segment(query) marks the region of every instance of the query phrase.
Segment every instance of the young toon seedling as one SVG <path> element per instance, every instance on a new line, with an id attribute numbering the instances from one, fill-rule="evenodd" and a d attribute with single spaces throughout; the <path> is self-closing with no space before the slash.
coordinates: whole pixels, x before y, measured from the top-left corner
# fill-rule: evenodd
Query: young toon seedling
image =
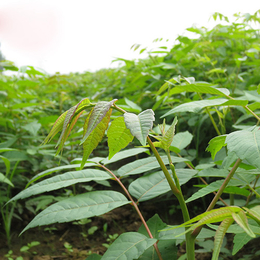
<path id="1" fill-rule="evenodd" d="M 91 180 L 111 179 L 117 181 L 127 195 L 128 199 L 120 193 L 113 191 L 96 191 L 78 195 L 59 202 L 50 206 L 35 217 L 25 228 L 22 233 L 28 229 L 36 226 L 49 224 L 57 222 L 66 222 L 101 215 L 113 209 L 130 203 L 136 210 L 146 230 L 148 236 L 135 232 L 122 233 L 109 248 L 102 258 L 104 260 L 113 258 L 120 259 L 117 254 L 128 259 L 136 259 L 147 252 L 149 248 L 153 245 L 159 259 L 163 259 L 165 254 L 163 247 L 160 251 L 160 245 L 157 234 L 159 229 L 157 227 L 155 236 L 144 219 L 138 207 L 137 203 L 132 197 L 130 193 L 121 180 L 124 175 L 118 176 L 108 169 L 102 160 L 88 163 L 89 156 L 102 139 L 107 129 L 109 153 L 108 159 L 112 159 L 120 150 L 124 148 L 136 137 L 143 146 L 149 145 L 172 192 L 178 200 L 181 208 L 184 221 L 185 233 L 187 260 L 195 260 L 195 239 L 204 224 L 223 221 L 215 237 L 216 241 L 214 259 L 217 259 L 223 236 L 234 220 L 244 229 L 247 234 L 254 236 L 254 234 L 246 224 L 247 216 L 260 221 L 257 214 L 249 213 L 248 209 L 225 207 L 210 213 L 220 196 L 234 174 L 241 161 L 239 159 L 224 182 L 209 207 L 207 212 L 191 220 L 181 189 L 181 184 L 177 175 L 170 152 L 170 148 L 175 132 L 176 118 L 166 131 L 164 123 L 161 127 L 161 136 L 152 136 L 158 140 L 153 143 L 148 134 L 152 128 L 155 119 L 153 110 L 149 109 L 142 112 L 138 115 L 126 112 L 115 104 L 116 100 L 108 102 L 103 101 L 93 104 L 87 99 L 83 99 L 76 105 L 61 115 L 55 123 L 44 143 L 48 142 L 61 130 L 61 134 L 57 143 L 58 149 L 57 153 L 61 152 L 66 141 L 74 125 L 85 110 L 89 109 L 83 128 L 83 138 L 81 143 L 83 147 L 83 157 L 80 165 L 74 165 L 74 168 L 78 167 L 82 170 L 66 173 L 61 176 L 56 176 L 31 186 L 14 197 L 11 201 L 74 184 Z M 113 120 L 108 128 L 113 108 L 124 115 Z M 36 175 L 27 186 L 54 171 L 52 170 Z M 228 142 L 235 136 L 227 136 L 226 141 L 229 150 L 236 149 Z M 158 152 L 156 147 L 163 149 L 166 154 L 167 162 Z M 104 170 L 91 169 L 83 170 L 86 167 L 97 167 Z M 171 175 L 169 171 L 165 164 L 169 164 Z M 253 131 L 258 136 L 259 132 Z"/>

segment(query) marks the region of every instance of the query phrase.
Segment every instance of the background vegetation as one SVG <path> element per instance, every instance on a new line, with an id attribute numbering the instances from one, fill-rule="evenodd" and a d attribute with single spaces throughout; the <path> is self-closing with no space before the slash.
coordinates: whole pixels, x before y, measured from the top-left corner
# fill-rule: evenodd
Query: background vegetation
<path id="1" fill-rule="evenodd" d="M 116 105 L 128 111 L 138 113 L 151 107 L 155 112 L 154 132 L 158 131 L 157 125 L 164 119 L 170 125 L 175 115 L 179 116 L 176 133 L 180 133 L 180 141 L 175 144 L 172 151 L 190 160 L 197 171 L 220 167 L 227 156 L 225 147 L 212 158 L 206 149 L 210 140 L 215 137 L 246 129 L 259 123 L 258 118 L 260 111 L 260 31 L 254 27 L 260 25 L 260 10 L 253 14 L 235 14 L 236 22 L 229 22 L 227 17 L 217 13 L 213 15 L 214 20 L 218 19 L 222 22 L 212 29 L 190 27 L 188 31 L 194 33 L 194 38 L 179 36 L 172 48 L 162 46 L 156 50 L 148 50 L 138 45 L 133 46 L 134 51 L 147 52 L 147 59 L 135 61 L 119 59 L 125 63 L 121 68 L 105 69 L 92 73 L 88 72 L 65 75 L 57 74 L 50 76 L 41 71 L 29 66 L 18 68 L 10 61 L 1 61 L 0 88 L 0 180 L 1 232 L 4 236 L 0 256 L 5 255 L 11 259 L 15 257 L 12 251 L 13 243 L 24 226 L 24 221 L 29 221 L 37 213 L 52 203 L 74 195 L 83 190 L 101 189 L 112 186 L 108 181 L 94 182 L 89 185 L 82 184 L 25 200 L 13 201 L 5 206 L 6 202 L 22 190 L 35 175 L 46 170 L 71 165 L 75 159 L 82 157 L 81 139 L 83 131 L 83 118 L 79 119 L 78 129 L 74 130 L 66 143 L 62 154 L 55 157 L 56 151 L 55 147 L 58 137 L 54 137 L 52 143 L 40 146 L 59 115 L 86 97 L 92 102 L 119 99 Z M 225 199 L 233 205 L 251 205 L 259 203 L 258 188 L 258 179 L 241 191 L 233 189 Z M 180 209 L 166 206 L 170 195 L 167 193 L 155 199 L 153 203 L 162 205 L 159 211 L 162 219 L 168 220 Z M 210 194 L 198 195 L 198 202 L 189 206 L 194 217 L 206 209 Z M 203 186 L 199 178 L 194 178 L 182 188 L 187 199 Z M 202 91 L 207 86 L 229 90 L 232 102 L 226 104 L 227 100 L 220 100 L 219 94 Z M 21 245 L 27 246 L 20 253 L 24 258 L 40 251 L 38 244 L 29 244 L 34 241 L 27 241 Z M 108 151 L 105 138 L 90 157 L 108 157 Z M 89 224 L 85 235 L 89 237 L 96 231 L 95 225 Z M 63 250 L 69 258 L 74 249 L 67 243 Z M 220 178 L 205 176 L 208 183 L 213 183 Z M 105 237 L 107 246 L 115 237 L 111 234 Z M 228 257 L 231 252 L 223 249 L 223 258 Z M 127 161 L 112 166 L 116 170 Z M 4 71 L 14 71 L 12 76 L 5 75 Z M 258 248 L 253 246 L 250 253 L 254 255 Z M 257 169 L 243 164 L 244 169 Z M 101 232 L 107 233 L 105 223 Z M 180 163 L 175 168 L 187 167 Z M 202 248 L 205 253 L 207 248 Z"/>

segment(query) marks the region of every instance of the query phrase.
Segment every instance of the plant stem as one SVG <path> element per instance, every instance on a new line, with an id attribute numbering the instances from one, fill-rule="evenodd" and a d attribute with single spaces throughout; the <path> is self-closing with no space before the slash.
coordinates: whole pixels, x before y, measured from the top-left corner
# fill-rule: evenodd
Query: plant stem
<path id="1" fill-rule="evenodd" d="M 175 170 L 173 170 L 173 173 L 174 179 L 178 179 L 177 180 L 176 186 L 170 175 L 170 174 L 162 160 L 159 154 L 151 140 L 148 135 L 147 139 L 148 143 L 156 158 L 158 162 L 161 167 L 173 193 L 177 198 L 179 202 L 181 209 L 184 221 L 185 222 L 189 220 L 190 220 L 189 212 L 179 185 L 178 177 L 177 176 Z M 186 247 L 187 259 L 190 260 L 194 260 L 195 258 L 195 240 L 196 239 L 191 236 L 191 232 L 189 232 L 185 234 L 186 242 Z M 170 159 L 170 164 L 171 162 L 171 157 Z M 169 156 L 167 153 L 168 157 L 169 158 Z"/>
<path id="2" fill-rule="evenodd" d="M 206 211 L 206 212 L 209 211 L 214 208 L 215 205 L 219 199 L 224 190 L 233 176 L 238 167 L 242 161 L 239 157 L 236 162 L 230 171 L 228 175 L 223 183 L 215 196 L 208 207 Z M 192 232 L 192 236 L 196 237 L 200 232 L 203 226 L 201 226 L 197 228 Z"/>
<path id="3" fill-rule="evenodd" d="M 130 200 L 131 200 L 132 204 L 136 210 L 145 228 L 150 238 L 153 238 L 153 236 L 143 216 L 136 203 L 133 199 L 132 197 L 124 185 L 118 177 L 111 171 L 108 168 L 101 164 L 98 164 L 98 165 L 111 174 L 116 181 L 117 181 L 124 191 Z M 153 245 L 155 249 L 158 256 L 159 260 L 163 260 L 157 244 L 156 242 L 154 245 Z"/>

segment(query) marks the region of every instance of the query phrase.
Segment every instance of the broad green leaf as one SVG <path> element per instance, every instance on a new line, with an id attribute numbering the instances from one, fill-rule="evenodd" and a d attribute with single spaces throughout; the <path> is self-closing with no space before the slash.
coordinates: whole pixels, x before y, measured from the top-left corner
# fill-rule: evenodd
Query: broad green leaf
<path id="1" fill-rule="evenodd" d="M 228 135 L 227 135 L 226 139 L 227 147 L 229 152 L 234 152 L 239 158 L 243 160 L 245 159 L 252 165 L 258 168 L 260 168 L 260 132 L 258 128 L 253 131 L 243 130 L 234 132 Z"/>
<path id="2" fill-rule="evenodd" d="M 138 174 L 147 172 L 155 169 L 160 168 L 160 166 L 158 162 L 154 156 L 150 156 L 150 157 L 137 160 L 134 161 L 123 166 L 118 169 L 117 174 L 121 177 L 125 176 Z M 185 158 L 175 157 L 177 156 L 175 156 L 171 156 L 172 161 L 173 163 L 186 162 L 189 160 Z M 168 157 L 166 156 L 161 156 L 161 158 L 165 165 L 169 164 Z"/>
<path id="3" fill-rule="evenodd" d="M 98 102 L 90 114 L 86 130 L 85 129 L 83 140 L 82 138 L 81 144 L 83 144 L 87 139 L 92 132 L 103 119 L 105 117 L 106 117 L 108 112 L 112 110 L 109 110 L 116 100 L 113 100 L 109 102 L 103 101 Z"/>
<path id="4" fill-rule="evenodd" d="M 72 185 L 78 183 L 84 182 L 95 181 L 110 179 L 111 177 L 107 172 L 96 169 L 85 169 L 87 170 L 72 171 L 57 175 L 48 179 L 42 181 L 31 186 L 24 190 L 19 193 L 8 202 L 10 202 L 14 200 L 22 199 L 41 193 L 55 190 Z"/>
<path id="5" fill-rule="evenodd" d="M 210 140 L 208 147 L 207 146 L 206 151 L 208 151 L 212 154 L 211 155 L 213 161 L 215 157 L 217 152 L 221 150 L 222 147 L 226 146 L 225 140 L 227 135 L 220 135 L 222 136 L 218 136 Z"/>
<path id="6" fill-rule="evenodd" d="M 153 124 L 154 119 L 155 121 L 153 110 L 149 109 L 147 109 L 138 115 L 131 113 L 124 113 L 124 118 L 126 126 L 130 131 L 132 135 L 138 139 L 143 146 L 147 145 L 146 144 L 146 140 L 149 132 L 150 129 L 151 131 Z"/>
<path id="7" fill-rule="evenodd" d="M 245 245 L 251 240 L 252 240 L 252 236 L 251 238 L 248 234 L 244 233 L 238 233 L 240 234 L 235 234 L 233 241 L 234 244 L 232 252 L 232 255 L 234 255 Z"/>
<path id="8" fill-rule="evenodd" d="M 8 184 L 13 187 L 14 187 L 14 186 L 10 180 L 6 177 L 5 176 L 5 175 L 0 172 L 0 182 L 3 182 Z"/>
<path id="9" fill-rule="evenodd" d="M 131 148 L 133 149 L 129 149 L 121 151 L 114 155 L 112 159 L 109 159 L 107 158 L 101 161 L 102 164 L 107 165 L 111 163 L 113 163 L 130 157 L 135 156 L 141 153 L 148 153 L 149 151 L 149 149 L 145 148 Z"/>
<path id="10" fill-rule="evenodd" d="M 158 196 L 167 192 L 170 191 L 170 187 L 162 171 L 161 171 L 153 173 L 149 174 L 148 174 L 139 178 L 131 183 L 129 187 L 129 191 L 134 197 L 138 199 L 138 201 L 145 201 Z M 195 175 L 197 171 L 188 169 L 176 169 L 177 177 L 178 175 L 180 185 L 182 185 L 186 183 Z"/>
<path id="11" fill-rule="evenodd" d="M 133 137 L 131 134 L 129 129 L 127 129 L 123 117 L 117 117 L 111 124 L 107 132 L 108 139 L 109 155 L 109 159 L 110 159 L 118 152 L 122 149 L 126 147 L 133 139 Z"/>
<path id="12" fill-rule="evenodd" d="M 65 199 L 50 206 L 37 215 L 23 230 L 21 234 L 30 228 L 38 226 L 47 225 L 55 223 L 59 223 L 68 222 L 85 218 L 88 218 L 101 215 L 113 209 L 124 205 L 130 203 L 125 196 L 118 192 L 112 191 L 94 191 L 90 192 Z"/>
<path id="13" fill-rule="evenodd" d="M 214 240 L 214 247 L 213 251 L 212 260 L 218 260 L 219 255 L 222 243 L 227 230 L 233 222 L 234 220 L 231 218 L 227 218 L 223 220 L 219 226 L 219 227 L 216 233 Z"/>
<path id="14" fill-rule="evenodd" d="M 99 121 L 99 122 L 91 132 L 87 139 L 84 141 L 83 146 L 83 156 L 81 166 L 81 168 L 83 168 L 88 158 L 91 153 L 97 146 L 102 139 L 104 135 L 109 123 L 112 110 L 113 109 L 109 109 L 106 114 L 106 115 L 103 116 L 101 121 Z M 88 127 L 91 114 L 90 117 L 87 118 L 86 121 L 85 125 L 87 125 Z M 85 127 L 84 125 L 84 134 L 86 137 L 85 131 Z"/>
<path id="15" fill-rule="evenodd" d="M 131 260 L 138 259 L 139 256 L 143 254 L 143 252 L 154 244 L 158 240 L 149 238 L 139 233 L 135 232 L 128 232 L 121 235 L 120 235 L 108 249 L 105 253 L 101 259 L 104 260 Z"/>
<path id="16" fill-rule="evenodd" d="M 247 101 L 245 100 L 231 100 L 220 98 L 219 99 L 203 100 L 198 101 L 194 101 L 182 104 L 172 109 L 162 116 L 163 117 L 165 117 L 169 115 L 174 114 L 178 112 L 193 112 L 197 113 L 202 109 L 207 107 L 218 106 L 243 106 L 247 105 Z"/>
<path id="17" fill-rule="evenodd" d="M 156 94 L 157 97 L 159 95 L 166 90 L 171 86 L 174 86 L 174 83 L 180 83 L 180 77 L 175 77 L 165 82 L 161 87 Z"/>
<path id="18" fill-rule="evenodd" d="M 162 137 L 160 143 L 161 141 L 162 146 L 164 150 L 168 150 L 171 145 L 171 143 L 172 143 L 175 132 L 175 127 L 178 121 L 176 116 L 172 124 L 165 133 Z"/>
<path id="19" fill-rule="evenodd" d="M 171 146 L 173 146 L 179 149 L 180 150 L 184 149 L 185 148 L 191 143 L 193 136 L 192 134 L 191 134 L 187 131 L 183 132 L 181 132 L 174 135 L 173 140 L 171 144 Z"/>
<path id="20" fill-rule="evenodd" d="M 17 149 L 11 148 L 0 148 L 0 152 L 4 152 L 13 151 L 17 151 Z"/>

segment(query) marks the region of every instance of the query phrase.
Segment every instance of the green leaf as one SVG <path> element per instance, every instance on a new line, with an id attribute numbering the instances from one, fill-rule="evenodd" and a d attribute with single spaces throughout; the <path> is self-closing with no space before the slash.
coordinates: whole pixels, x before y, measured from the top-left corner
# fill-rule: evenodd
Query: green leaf
<path id="1" fill-rule="evenodd" d="M 61 141 L 69 123 L 73 116 L 80 112 L 86 108 L 92 105 L 89 100 L 90 99 L 84 98 L 86 99 L 81 100 L 78 104 L 74 106 L 65 112 L 57 119 L 48 135 L 45 139 L 43 143 L 44 144 L 46 144 L 48 142 L 62 129 L 62 133 L 61 133 L 60 137 L 56 146 L 58 146 Z M 64 140 L 63 144 L 65 142 Z"/>
<path id="2" fill-rule="evenodd" d="M 42 181 L 38 183 L 33 185 L 17 194 L 16 196 L 12 198 L 9 202 L 20 199 L 22 199 L 41 193 L 55 190 L 72 185 L 77 183 L 102 180 L 110 179 L 111 177 L 107 172 L 96 169 L 87 169 L 85 170 L 73 171 L 58 175 Z"/>
<path id="3" fill-rule="evenodd" d="M 73 164 L 69 165 L 65 165 L 57 167 L 52 168 L 39 173 L 40 174 L 35 175 L 29 182 L 26 186 L 27 187 L 31 184 L 39 179 L 49 175 L 55 172 L 57 172 L 63 170 L 80 168 L 81 164 Z M 84 166 L 92 167 L 90 166 L 96 166 L 96 164 L 94 163 L 88 163 Z"/>
<path id="4" fill-rule="evenodd" d="M 101 161 L 102 164 L 107 165 L 111 163 L 113 163 L 124 159 L 127 158 L 138 155 L 138 154 L 142 153 L 146 152 L 145 153 L 149 152 L 149 149 L 145 148 L 131 148 L 133 149 L 129 149 L 121 151 L 114 155 L 112 159 L 109 159 L 107 158 Z"/>
<path id="5" fill-rule="evenodd" d="M 161 139 L 162 148 L 166 151 L 168 150 L 171 145 L 171 143 L 172 143 L 175 132 L 175 127 L 178 121 L 176 116 L 171 126 L 168 129 L 165 134 L 164 133 Z"/>
<path id="6" fill-rule="evenodd" d="M 234 152 L 239 158 L 243 160 L 245 159 L 252 165 L 258 168 L 260 168 L 260 132 L 257 127 L 254 131 L 243 130 L 234 132 L 228 135 L 227 134 L 226 140 L 227 146 L 229 153 Z"/>
<path id="7" fill-rule="evenodd" d="M 223 184 L 224 180 L 217 180 L 217 181 L 210 183 L 210 184 L 194 193 L 193 194 L 190 198 L 186 200 L 186 203 L 190 202 L 197 199 L 205 196 L 206 195 L 218 190 L 221 186 Z M 235 180 L 231 180 L 228 185 L 229 186 L 236 186 L 241 185 L 241 181 Z"/>
<path id="8" fill-rule="evenodd" d="M 190 231 L 195 229 L 200 226 L 207 224 L 218 222 L 220 222 L 227 218 L 232 218 L 232 214 L 243 210 L 238 207 L 234 206 L 230 206 L 228 207 L 224 207 L 216 209 L 211 210 L 201 214 L 178 226 L 171 228 L 164 229 L 166 230 L 164 231 L 182 227 L 191 227 L 185 231 L 184 234 Z"/>
<path id="9" fill-rule="evenodd" d="M 204 100 L 190 102 L 182 104 L 172 109 L 162 116 L 160 117 L 165 117 L 172 114 L 179 112 L 193 112 L 197 113 L 202 109 L 207 107 L 218 106 L 243 106 L 247 105 L 248 101 L 244 100 L 229 100 L 221 98 L 218 99 Z"/>
<path id="10" fill-rule="evenodd" d="M 89 120 L 87 125 L 87 129 L 85 130 L 83 140 L 82 138 L 81 144 L 83 144 L 92 132 L 103 119 L 103 118 L 107 116 L 107 114 L 110 110 L 111 106 L 113 105 L 116 100 L 116 99 L 109 102 L 103 101 L 98 102 L 91 112 L 90 115 Z"/>
<path id="11" fill-rule="evenodd" d="M 14 187 L 14 186 L 11 181 L 7 178 L 5 176 L 5 174 L 4 176 L 1 172 L 0 175 L 0 182 L 3 182 L 8 184 L 13 187 Z"/>
<path id="12" fill-rule="evenodd" d="M 248 216 L 254 220 L 259 224 L 260 224 L 260 205 L 258 205 L 254 207 L 250 209 L 249 209 L 245 207 L 242 208 L 245 210 L 246 210 Z"/>
<path id="13" fill-rule="evenodd" d="M 127 105 L 131 108 L 139 112 L 142 110 L 140 106 L 139 106 L 135 103 L 125 97 L 124 99 Z"/>
<path id="14" fill-rule="evenodd" d="M 112 191 L 94 191 L 90 192 L 65 199 L 50 206 L 37 215 L 23 230 L 21 234 L 30 228 L 38 226 L 47 225 L 54 223 L 59 223 L 68 222 L 85 218 L 88 218 L 101 215 L 113 209 L 124 205 L 130 203 L 125 196 L 118 192 Z"/>
<path id="15" fill-rule="evenodd" d="M 245 212 L 241 210 L 242 211 L 232 213 L 232 216 L 233 218 L 236 222 L 249 236 L 253 238 L 256 237 L 254 233 L 251 229 L 248 224 L 248 222 Z"/>
<path id="16" fill-rule="evenodd" d="M 126 176 L 138 174 L 148 172 L 146 171 L 151 171 L 160 168 L 160 166 L 158 162 L 154 156 L 149 156 L 151 157 L 136 160 L 130 163 L 126 164 L 118 169 L 117 174 L 117 175 L 121 177 Z M 177 157 L 175 156 L 171 156 L 172 162 L 174 163 L 185 162 L 189 161 L 188 159 L 184 158 Z M 161 158 L 165 165 L 169 164 L 168 157 L 166 156 L 161 156 Z"/>
<path id="17" fill-rule="evenodd" d="M 34 121 L 30 123 L 23 126 L 21 127 L 26 130 L 34 136 L 38 135 L 37 134 L 37 133 L 41 127 L 41 125 L 42 124 L 38 123 L 38 121 Z"/>
<path id="18" fill-rule="evenodd" d="M 110 120 L 111 112 L 112 114 L 112 109 L 109 109 L 106 114 L 107 115 L 103 116 L 101 121 L 99 121 L 99 122 L 91 132 L 87 139 L 84 141 L 83 146 L 83 156 L 81 164 L 81 168 L 83 168 L 88 158 L 91 153 L 97 146 L 102 139 L 108 126 Z M 86 124 L 88 127 L 89 123 L 90 117 L 89 116 L 86 120 L 86 122 L 84 126 L 84 134 L 86 137 L 85 131 L 88 131 L 85 128 Z"/>
<path id="19" fill-rule="evenodd" d="M 6 168 L 6 175 L 8 175 L 10 171 L 10 160 L 5 157 L 0 155 L 0 158 L 4 161 Z"/>
<path id="20" fill-rule="evenodd" d="M 145 201 L 158 196 L 167 192 L 170 191 L 170 187 L 167 181 L 163 172 L 159 171 L 154 173 L 148 174 L 139 178 L 131 183 L 129 187 L 129 191 L 131 195 L 138 199 L 138 201 Z M 197 171 L 189 169 L 176 169 L 177 177 L 178 175 L 180 185 L 182 185 L 186 183 L 195 175 Z"/>
<path id="21" fill-rule="evenodd" d="M 138 114 L 140 115 L 136 115 L 132 113 L 124 113 L 124 118 L 126 126 L 130 131 L 132 135 L 138 139 L 143 146 L 147 145 L 146 144 L 146 140 L 149 132 L 150 129 L 151 131 L 153 124 L 154 119 L 155 121 L 153 110 L 149 109 L 148 109 Z"/>
<path id="22" fill-rule="evenodd" d="M 227 218 L 223 220 L 219 226 L 219 227 L 217 231 L 214 240 L 214 247 L 213 251 L 212 260 L 218 260 L 219 255 L 222 243 L 227 230 L 233 222 L 233 219 L 231 218 Z"/>
<path id="23" fill-rule="evenodd" d="M 234 255 L 246 244 L 251 240 L 252 240 L 252 236 L 251 238 L 248 234 L 244 233 L 238 233 L 240 234 L 235 234 L 233 241 L 234 244 L 232 252 L 232 255 Z"/>
<path id="24" fill-rule="evenodd" d="M 187 131 L 183 132 L 181 132 L 174 135 L 173 140 L 171 144 L 171 146 L 173 146 L 179 149 L 180 150 L 181 150 L 187 147 L 191 142 L 192 141 L 193 135 Z"/>
<path id="25" fill-rule="evenodd" d="M 109 153 L 109 157 L 108 158 L 110 159 L 118 152 L 122 149 L 126 147 L 133 139 L 134 138 L 131 134 L 129 129 L 127 129 L 123 117 L 117 117 L 111 124 L 107 132 L 108 140 Z"/>
<path id="26" fill-rule="evenodd" d="M 221 96 L 229 96 L 230 93 L 228 89 L 224 88 L 215 88 L 211 85 L 208 83 L 197 83 L 193 84 L 181 85 L 176 86 L 170 90 L 169 96 L 170 96 L 184 92 L 192 92 L 209 94 L 213 94 Z"/>
<path id="27" fill-rule="evenodd" d="M 227 135 L 220 135 L 222 136 L 218 136 L 210 140 L 208 147 L 206 148 L 206 152 L 207 151 L 211 152 L 211 155 L 213 161 L 215 157 L 217 152 L 221 150 L 222 147 L 226 146 L 225 140 Z"/>
<path id="28" fill-rule="evenodd" d="M 128 232 L 121 235 L 120 235 L 108 249 L 105 253 L 101 259 L 104 260 L 131 260 L 138 259 L 139 256 L 143 254 L 143 252 L 154 244 L 158 240 L 149 238 L 139 233 L 135 232 Z"/>

